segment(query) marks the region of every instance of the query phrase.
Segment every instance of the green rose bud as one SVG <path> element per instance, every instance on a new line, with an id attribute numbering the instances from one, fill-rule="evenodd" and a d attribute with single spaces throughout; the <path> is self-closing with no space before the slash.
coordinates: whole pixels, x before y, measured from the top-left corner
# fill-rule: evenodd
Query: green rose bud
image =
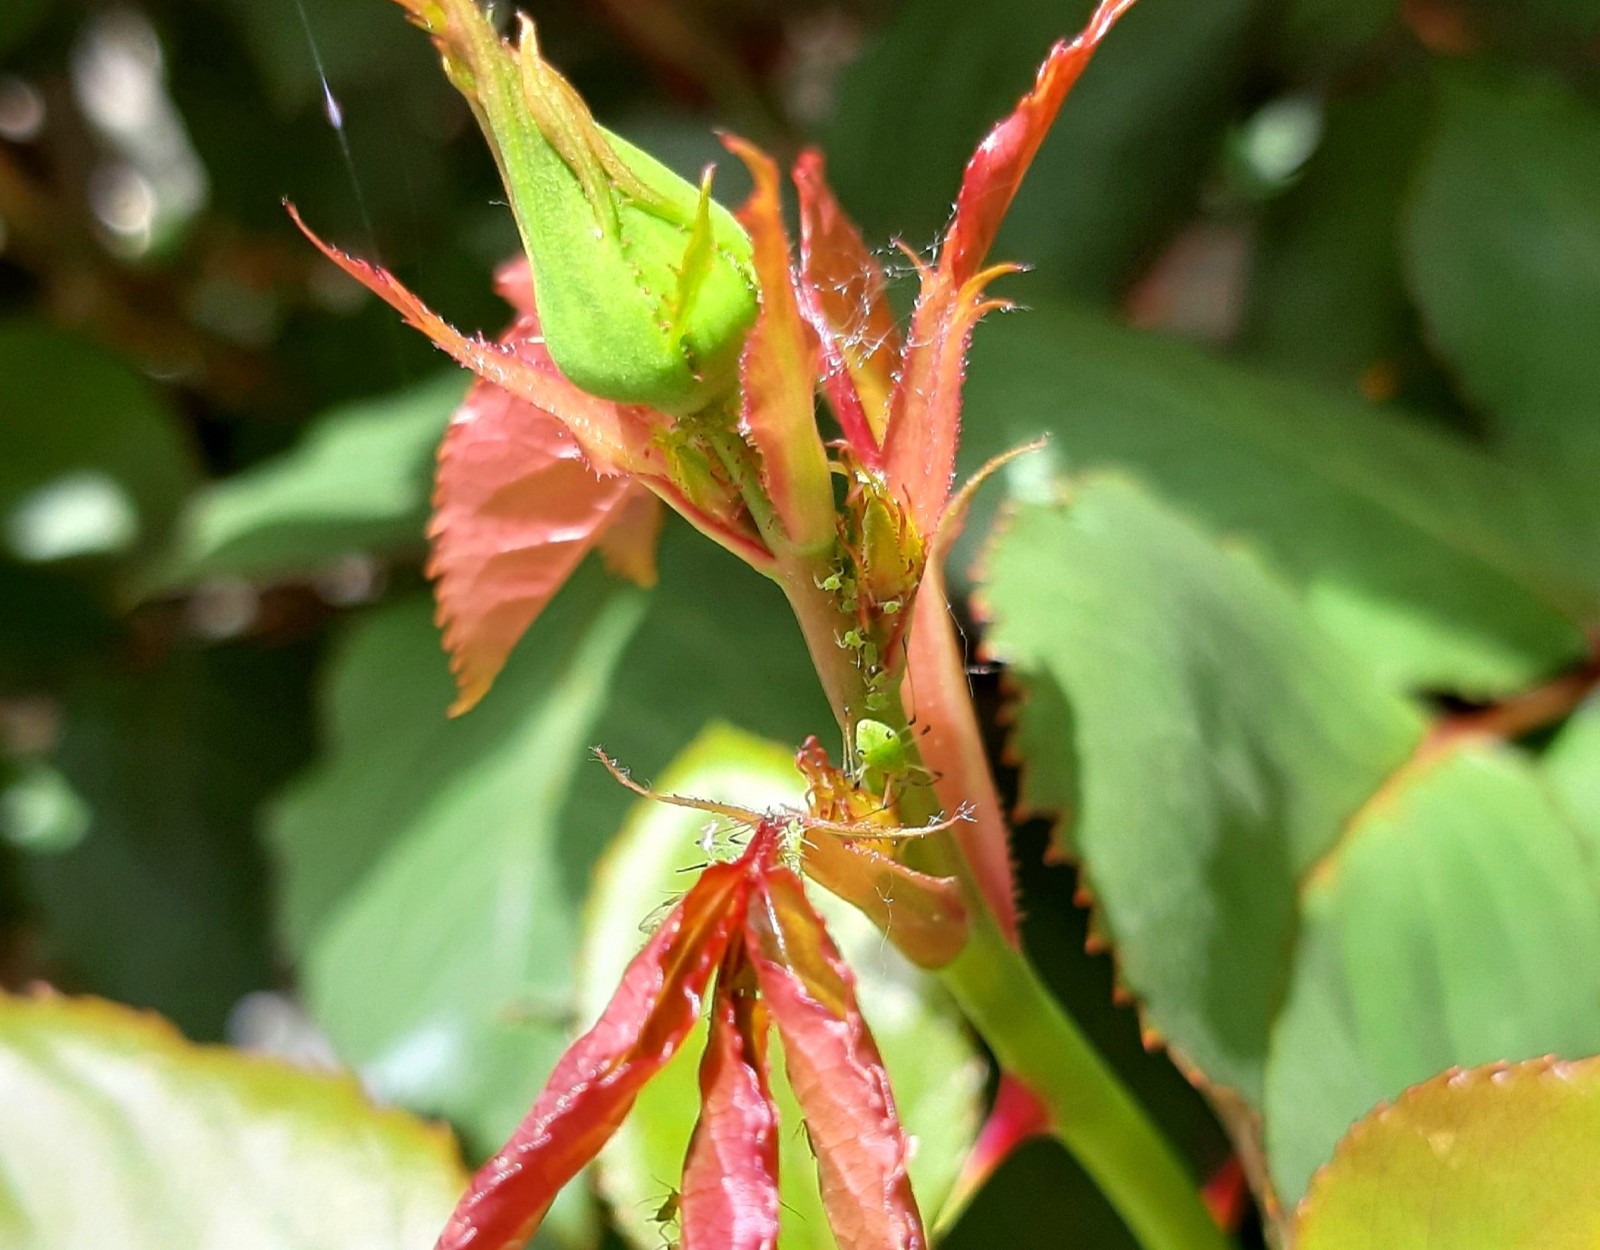
<path id="1" fill-rule="evenodd" d="M 475 0 L 399 0 L 415 21 L 434 37 L 450 79 L 468 99 L 495 154 L 534 276 L 537 306 L 548 349 L 557 366 L 579 388 L 609 400 L 647 405 L 677 415 L 698 411 L 735 391 L 741 346 L 758 310 L 749 237 L 732 215 L 711 199 L 709 177 L 697 188 L 597 124 L 574 88 L 541 58 L 531 22 L 523 17 L 516 49 L 501 38 Z"/>

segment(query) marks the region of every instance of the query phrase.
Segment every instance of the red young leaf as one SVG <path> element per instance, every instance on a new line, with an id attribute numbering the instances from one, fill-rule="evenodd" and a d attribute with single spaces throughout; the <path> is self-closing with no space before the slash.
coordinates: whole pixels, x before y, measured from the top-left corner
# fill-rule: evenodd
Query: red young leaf
<path id="1" fill-rule="evenodd" d="M 643 1085 L 666 1065 L 696 1023 L 707 987 L 742 916 L 751 878 L 747 864 L 735 863 L 709 866 L 626 970 L 621 985 L 596 1024 L 563 1055 L 534 1105 L 505 1147 L 478 1172 L 436 1245 L 436 1250 L 515 1250 L 537 1229 L 556 1194 L 616 1131 Z"/>
<path id="2" fill-rule="evenodd" d="M 429 572 L 437 581 L 438 614 L 460 693 L 451 714 L 464 713 L 484 695 L 516 643 L 597 542 L 614 526 L 644 551 L 621 549 L 627 574 L 648 584 L 653 575 L 654 499 L 633 477 L 596 477 L 568 429 L 554 417 L 493 384 L 479 380 L 456 415 L 441 446 L 434 497 Z M 525 316 L 505 341 L 514 352 L 537 360 L 544 355 L 535 322 Z"/>
<path id="3" fill-rule="evenodd" d="M 657 579 L 656 557 L 665 516 L 660 500 L 647 490 L 637 490 L 629 497 L 612 522 L 601 531 L 597 547 L 606 567 L 612 574 L 645 586 L 654 585 Z"/>
<path id="4" fill-rule="evenodd" d="M 826 454 L 815 422 L 816 349 L 795 300 L 787 237 L 782 220 L 777 169 L 769 157 L 741 139 L 725 135 L 724 144 L 747 165 L 755 186 L 737 218 L 750 234 L 760 294 L 760 311 L 741 355 L 741 430 L 761 455 L 763 483 L 791 543 L 803 549 L 813 549 L 832 540 L 835 532 L 832 484 Z"/>
<path id="5" fill-rule="evenodd" d="M 951 488 L 959 431 L 960 405 L 966 353 L 971 332 L 984 314 L 1006 304 L 982 298 L 985 284 L 1011 267 L 982 267 L 998 228 L 1025 173 L 1072 85 L 1077 81 L 1101 39 L 1135 0 L 1102 0 L 1084 31 L 1075 40 L 1057 42 L 1041 67 L 1033 90 L 1022 98 L 1016 110 L 994 128 L 976 150 L 965 171 L 954 218 L 944 240 L 935 269 L 920 265 L 921 288 L 893 398 L 885 451 L 886 475 L 906 499 L 914 520 L 925 537 L 933 533 Z"/>
<path id="6" fill-rule="evenodd" d="M 832 194 L 825 178 L 823 157 L 810 148 L 801 153 L 792 172 L 800 202 L 800 293 L 802 304 L 821 341 L 825 366 L 823 385 L 845 435 L 863 464 L 875 468 L 881 465 L 879 453 L 889 418 L 889 405 L 900 354 L 899 335 L 887 297 L 883 271 Z"/>
<path id="7" fill-rule="evenodd" d="M 928 1243 L 907 1174 L 907 1142 L 896 1113 L 886 1071 L 858 1007 L 851 974 L 804 895 L 800 879 L 787 869 L 773 868 L 754 886 L 745 931 L 759 985 L 783 1041 L 787 1074 L 802 1111 L 817 1160 L 821 1196 L 839 1250 L 925 1250 Z"/>
<path id="8" fill-rule="evenodd" d="M 779 1230 L 777 1119 L 766 1078 L 767 1011 L 752 991 L 736 986 L 744 967 L 742 958 L 721 972 L 712 1011 L 709 1038 L 700 1073 L 701 1113 L 688 1149 L 681 1189 L 681 1250 L 774 1250 Z"/>
<path id="9" fill-rule="evenodd" d="M 1074 40 L 1056 42 L 1040 68 L 1033 89 L 1021 98 L 1015 111 L 995 126 L 978 146 L 964 173 L 954 219 L 941 249 L 940 267 L 957 287 L 973 278 L 982 266 L 1015 193 L 1065 99 L 1087 65 L 1100 41 L 1135 0 L 1102 0 L 1083 31 Z"/>

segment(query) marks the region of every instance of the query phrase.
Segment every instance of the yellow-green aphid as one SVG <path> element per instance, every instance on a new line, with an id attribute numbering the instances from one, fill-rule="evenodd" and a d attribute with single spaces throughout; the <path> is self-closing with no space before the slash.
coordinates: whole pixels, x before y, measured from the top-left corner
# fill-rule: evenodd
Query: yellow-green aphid
<path id="1" fill-rule="evenodd" d="M 895 783 L 907 779 L 916 770 L 909 740 L 904 734 L 881 721 L 863 717 L 855 723 L 854 742 L 861 783 L 868 791 L 889 800 Z"/>

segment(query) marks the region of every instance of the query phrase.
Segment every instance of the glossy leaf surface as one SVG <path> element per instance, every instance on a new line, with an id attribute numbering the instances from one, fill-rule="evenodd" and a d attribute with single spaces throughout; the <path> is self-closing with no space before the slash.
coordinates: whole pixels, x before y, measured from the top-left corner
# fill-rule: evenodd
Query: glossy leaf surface
<path id="1" fill-rule="evenodd" d="M 1054 470 L 1119 465 L 1135 472 L 1219 537 L 1245 537 L 1303 593 L 1318 624 L 1398 686 L 1492 694 L 1532 685 L 1585 649 L 1577 624 L 1597 616 L 1595 560 L 1587 532 L 1537 480 L 1492 461 L 1460 440 L 1275 378 L 1210 359 L 1191 348 L 1116 327 L 1089 315 L 1053 305 L 1036 307 L 978 334 L 967 389 L 963 463 L 970 472 L 993 456 L 1049 431 L 1054 440 L 1043 456 L 1020 460 L 1003 475 L 1024 493 Z"/>
<path id="2" fill-rule="evenodd" d="M 1208 1078 L 1260 1102 L 1269 1034 L 1296 932 L 1294 884 L 1336 840 L 1343 825 L 1416 744 L 1421 722 L 1402 701 L 1384 692 L 1350 657 L 1311 626 L 1294 600 L 1250 559 L 1213 548 L 1200 533 L 1125 481 L 1095 478 L 1075 489 L 1071 505 L 1020 510 L 991 552 L 983 601 L 992 621 L 986 646 L 1007 664 L 1022 693 L 1014 743 L 1025 761 L 1021 803 L 1031 811 L 1073 814 L 1056 838 L 1056 852 L 1082 860 L 1107 933 L 1118 949 L 1120 975 L 1143 1003 L 1149 1023 Z"/>
<path id="3" fill-rule="evenodd" d="M 1600 1061 L 1588 1059 L 1567 1064 L 1538 1060 L 1512 1065 L 1495 1065 L 1442 1075 L 1409 1089 L 1392 1103 L 1363 1119 L 1341 1143 L 1336 1158 L 1318 1176 L 1299 1214 L 1299 1248 L 1311 1250 L 1579 1250 L 1600 1240 L 1600 1197 L 1594 1186 L 1594 1160 L 1600 1147 Z"/>
<path id="4" fill-rule="evenodd" d="M 114 1245 L 125 1250 L 156 1250 L 181 1245 L 204 1250 L 429 1250 L 465 1176 L 448 1131 L 371 1103 L 351 1078 L 308 1073 L 271 1060 L 187 1042 L 162 1020 L 96 999 L 0 998 L 0 1084 L 6 1091 L 7 1112 L 0 1123 L 0 1242 L 33 1250 L 75 1250 L 86 1245 Z"/>
<path id="5" fill-rule="evenodd" d="M 1600 993 L 1600 884 L 1590 852 L 1533 771 L 1516 753 L 1468 744 L 1402 773 L 1380 792 L 1300 889 L 1301 925 L 1292 980 L 1276 1026 L 1265 1094 L 1266 1138 L 1273 1173 L 1285 1201 L 1292 1204 L 1347 1127 L 1377 1103 L 1449 1066 L 1529 1059 L 1549 1052 L 1573 1059 L 1600 1051 L 1600 1024 L 1592 1007 Z"/>
<path id="6" fill-rule="evenodd" d="M 1264 1121 L 1265 1160 L 1277 1200 L 1290 1210 L 1349 1125 L 1381 1101 L 1446 1067 L 1553 1053 L 1576 1058 L 1600 1050 L 1593 1003 L 1600 992 L 1600 877 L 1572 813 L 1588 809 L 1582 761 L 1594 750 L 1579 723 L 1545 776 L 1521 752 L 1464 737 L 1431 744 L 1412 756 L 1420 721 L 1243 553 L 1227 553 L 1123 482 L 1090 478 L 1076 486 L 1070 504 L 1023 508 L 992 550 L 985 598 L 994 619 L 990 642 L 1022 692 L 1014 744 L 1024 758 L 1023 803 L 1069 817 L 1056 847 L 1082 862 L 1100 930 L 1115 946 L 1120 977 L 1139 999 L 1145 1022 L 1232 1112 L 1233 1129 L 1254 1142 Z"/>

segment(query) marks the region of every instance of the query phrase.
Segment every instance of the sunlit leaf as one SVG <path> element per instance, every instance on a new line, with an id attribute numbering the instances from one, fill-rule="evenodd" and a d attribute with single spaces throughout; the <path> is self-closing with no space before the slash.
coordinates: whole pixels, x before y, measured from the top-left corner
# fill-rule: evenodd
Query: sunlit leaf
<path id="1" fill-rule="evenodd" d="M 179 1245 L 202 1250 L 429 1250 L 465 1177 L 449 1133 L 396 1110 L 375 1108 L 351 1078 L 306 1073 L 256 1056 L 189 1044 L 163 1021 L 103 1001 L 44 997 L 0 999 L 0 1078 L 8 1112 L 0 1120 L 0 1243 L 34 1250 L 72 1250 L 111 1243 L 124 1250 L 166 1250 Z"/>
<path id="2" fill-rule="evenodd" d="M 1292 1205 L 1349 1125 L 1377 1104 L 1443 1068 L 1548 1055 L 1577 1058 L 1600 1051 L 1600 880 L 1587 848 L 1525 761 L 1509 750 L 1468 745 L 1404 772 L 1379 793 L 1302 884 L 1294 969 L 1274 1032 L 1264 1108 L 1269 1159 L 1281 1196 Z"/>
<path id="3" fill-rule="evenodd" d="M 1075 488 L 1071 505 L 1020 510 L 990 554 L 982 601 L 992 620 L 985 646 L 1004 662 L 1021 693 L 1014 743 L 1025 761 L 1021 801 L 1030 810 L 1071 816 L 1057 835 L 1056 852 L 1081 860 L 1126 984 L 1141 999 L 1149 1023 L 1212 1080 L 1260 1102 L 1271 1025 L 1286 981 L 1296 925 L 1295 884 L 1418 739 L 1420 720 L 1308 621 L 1299 605 L 1249 558 L 1215 549 L 1199 532 L 1122 480 L 1096 480 Z"/>
<path id="4" fill-rule="evenodd" d="M 1541 1060 L 1443 1074 L 1411 1089 L 1362 1120 L 1341 1143 L 1334 1161 L 1319 1174 L 1299 1213 L 1296 1245 L 1303 1250 L 1351 1250 L 1356 1247 L 1384 1247 L 1393 1250 L 1583 1250 L 1600 1240 L 1600 1196 L 1594 1185 L 1594 1160 L 1600 1148 L 1600 1059 L 1565 1063 Z"/>
<path id="5" fill-rule="evenodd" d="M 1055 305 L 1035 308 L 979 332 L 966 391 L 963 463 L 970 469 L 1046 431 L 1054 437 L 1046 452 L 1009 466 L 1003 477 L 1024 497 L 1061 467 L 1126 466 L 1219 537 L 1247 539 L 1303 594 L 1318 624 L 1398 686 L 1492 694 L 1523 689 L 1586 651 L 1579 623 L 1600 617 L 1594 544 L 1542 482 L 1491 461 L 1464 441 L 1303 386 L 1210 359 L 1191 348 L 1110 325 L 1101 319 Z"/>

